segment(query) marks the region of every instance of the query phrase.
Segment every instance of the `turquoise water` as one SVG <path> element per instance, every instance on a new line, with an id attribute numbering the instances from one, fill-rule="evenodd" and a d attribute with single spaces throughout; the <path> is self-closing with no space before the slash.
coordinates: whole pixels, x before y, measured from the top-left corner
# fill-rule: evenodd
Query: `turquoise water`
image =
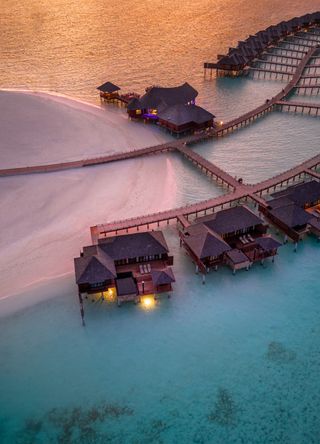
<path id="1" fill-rule="evenodd" d="M 228 268 L 209 274 L 205 287 L 194 273 L 191 263 L 179 248 L 174 228 L 169 228 L 165 233 L 175 257 L 175 272 L 177 280 L 172 298 L 159 301 L 154 309 L 144 310 L 141 306 L 127 305 L 120 309 L 113 305 L 88 302 L 86 306 L 86 328 L 81 327 L 75 289 L 71 279 L 66 279 L 54 297 L 1 320 L 0 330 L 1 370 L 1 406 L 0 435 L 2 443 L 148 443 L 319 443 L 319 318 L 320 312 L 318 284 L 320 252 L 319 245 L 314 239 L 305 240 L 295 255 L 291 244 L 283 247 L 275 263 L 264 266 L 257 265 L 249 272 L 240 272 L 234 277 Z"/>
<path id="2" fill-rule="evenodd" d="M 86 328 L 81 327 L 72 260 L 82 246 L 89 243 L 89 225 L 174 207 L 216 196 L 227 191 L 218 187 L 177 154 L 165 154 L 117 164 L 51 174 L 2 179 L 0 191 L 0 282 L 0 444 L 190 444 L 318 444 L 320 440 L 319 404 L 320 334 L 319 274 L 320 244 L 310 237 L 300 244 L 296 255 L 291 244 L 281 248 L 274 264 L 256 265 L 248 272 L 239 272 L 234 277 L 228 268 L 210 273 L 204 286 L 189 260 L 180 247 L 174 226 L 165 228 L 164 232 L 175 259 L 174 270 L 177 281 L 171 299 L 162 299 L 148 310 L 142 305 L 127 305 L 117 308 L 115 304 L 88 301 L 85 307 Z M 149 83 L 176 84 L 187 80 L 200 91 L 199 102 L 215 113 L 218 119 L 227 120 L 253 108 L 281 90 L 283 84 L 278 81 L 251 79 L 203 78 L 202 64 L 249 34 L 278 21 L 316 9 L 319 0 L 271 2 L 263 0 L 255 5 L 247 1 L 174 1 L 154 2 L 89 0 L 85 2 L 23 2 L 8 0 L 0 19 L 3 37 L 0 44 L 1 66 L 1 86 L 56 91 L 97 103 L 96 85 L 107 79 L 141 92 Z M 319 152 L 319 120 L 311 117 L 275 112 L 226 137 L 193 148 L 235 176 L 253 183 L 282 171 Z M 320 100 L 315 97 L 299 96 L 301 100 Z M 75 154 L 64 152 L 64 158 Z"/>

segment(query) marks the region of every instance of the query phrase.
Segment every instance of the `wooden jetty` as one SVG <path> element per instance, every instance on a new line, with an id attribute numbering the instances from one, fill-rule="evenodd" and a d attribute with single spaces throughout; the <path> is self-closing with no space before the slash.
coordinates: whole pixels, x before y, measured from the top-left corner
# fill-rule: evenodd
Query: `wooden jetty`
<path id="1" fill-rule="evenodd" d="M 250 67 L 250 72 L 254 73 L 258 72 L 258 78 L 262 78 L 265 79 L 265 78 L 274 76 L 277 78 L 281 78 L 282 81 L 285 78 L 289 78 L 294 74 L 292 71 L 290 72 L 287 70 L 279 70 L 268 68 L 270 69 L 255 67 Z M 264 74 L 262 75 L 260 77 L 260 74 Z"/>
<path id="2" fill-rule="evenodd" d="M 290 111 L 296 113 L 300 112 L 301 114 L 306 113 L 309 115 L 313 115 L 318 116 L 319 114 L 320 108 L 320 104 L 316 104 L 305 102 L 306 103 L 301 102 L 291 101 L 280 101 L 275 104 L 282 110 Z"/>
<path id="3" fill-rule="evenodd" d="M 97 238 L 112 234 L 126 233 L 130 230 L 149 229 L 153 227 L 158 227 L 162 224 L 167 224 L 185 221 L 192 217 L 196 218 L 202 215 L 206 215 L 234 204 L 250 201 L 261 206 L 266 206 L 266 200 L 261 196 L 282 187 L 303 179 L 309 175 L 320 179 L 320 174 L 315 171 L 320 165 L 320 153 L 318 155 L 290 169 L 271 178 L 253 185 L 240 183 L 234 179 L 234 191 L 225 195 L 203 201 L 193 204 L 165 211 L 119 221 L 105 223 L 91 227 L 91 235 L 93 243 L 97 243 Z M 218 173 L 216 166 L 212 164 L 212 170 Z M 228 180 L 228 175 L 223 177 Z M 206 160 L 206 164 L 211 163 Z M 199 157 L 196 161 L 200 162 Z"/>
<path id="4" fill-rule="evenodd" d="M 278 105 L 290 92 L 296 88 L 302 88 L 299 84 L 302 78 L 310 78 L 303 73 L 310 60 L 315 54 L 319 47 L 316 46 L 309 49 L 308 51 L 296 66 L 293 74 L 290 73 L 291 80 L 281 92 L 274 97 L 258 107 L 245 114 L 222 125 L 216 129 L 199 134 L 186 137 L 180 140 L 145 148 L 118 153 L 110 155 L 75 161 L 51 164 L 4 169 L 0 169 L 0 176 L 8 176 L 17 175 L 60 171 L 73 168 L 86 167 L 123 160 L 166 151 L 179 150 L 181 153 L 181 141 L 189 145 L 203 141 L 213 137 L 221 136 L 244 126 L 254 121 L 256 118 L 260 117 L 273 110 L 275 105 Z M 287 74 L 280 71 L 272 71 L 282 75 Z M 317 88 L 317 86 L 309 85 L 313 88 Z M 259 70 L 259 68 L 250 68 L 255 69 Z"/>
<path id="5" fill-rule="evenodd" d="M 67 162 L 41 165 L 2 169 L 0 171 L 0 177 L 40 173 L 54 172 L 84 167 L 88 167 L 103 164 L 124 160 L 126 160 L 148 155 L 175 150 L 175 148 L 170 142 L 146 148 L 136 149 L 104 156 Z"/>
<path id="6" fill-rule="evenodd" d="M 194 151 L 188 148 L 184 145 L 178 145 L 177 149 L 182 155 L 193 163 L 208 175 L 212 178 L 215 178 L 216 182 L 225 185 L 229 188 L 235 189 L 239 186 L 239 182 L 233 177 L 226 172 L 198 154 Z"/>
<path id="7" fill-rule="evenodd" d="M 0 177 L 29 174 L 55 172 L 70 169 L 93 166 L 117 161 L 130 159 L 152 154 L 177 150 L 181 152 L 182 142 L 189 146 L 216 137 L 223 136 L 254 121 L 258 118 L 272 111 L 276 105 L 292 92 L 299 82 L 308 63 L 319 48 L 315 47 L 309 50 L 300 61 L 289 83 L 275 96 L 270 99 L 267 99 L 265 103 L 250 111 L 214 129 L 185 137 L 178 140 L 154 146 L 117 153 L 109 155 L 74 161 L 50 164 L 12 168 L 0 169 Z"/>

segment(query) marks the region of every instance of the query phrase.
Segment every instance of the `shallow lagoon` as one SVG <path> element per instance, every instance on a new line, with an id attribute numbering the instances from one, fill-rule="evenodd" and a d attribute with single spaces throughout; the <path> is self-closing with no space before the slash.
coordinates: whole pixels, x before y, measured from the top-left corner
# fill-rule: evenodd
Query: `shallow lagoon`
<path id="1" fill-rule="evenodd" d="M 203 287 L 190 262 L 180 249 L 173 227 L 165 232 L 175 257 L 175 272 L 177 280 L 173 297 L 159 301 L 153 309 L 146 310 L 140 305 L 129 305 L 118 308 L 113 304 L 87 302 L 86 307 L 86 328 L 81 327 L 75 288 L 71 279 L 65 278 L 56 285 L 53 281 L 36 290 L 41 293 L 51 293 L 54 297 L 1 320 L 0 332 L 1 368 L 1 442 L 43 443 L 47 442 L 176 443 L 318 443 L 319 417 L 319 317 L 320 313 L 318 285 L 320 251 L 318 243 L 311 237 L 300 245 L 295 255 L 291 244 L 282 248 L 275 263 L 268 262 L 266 266 L 255 265 L 249 272 L 240 272 L 234 277 L 229 269 L 222 269 L 209 275 Z"/>
<path id="2" fill-rule="evenodd" d="M 194 150 L 234 176 L 241 177 L 248 183 L 255 183 L 280 173 L 314 156 L 319 153 L 319 140 L 317 136 L 319 129 L 319 122 L 318 118 L 306 115 L 275 111 L 257 120 L 249 126 L 238 130 L 227 136 L 205 143 L 194 146 Z"/>
<path id="3" fill-rule="evenodd" d="M 171 154 L 121 164 L 50 175 L 7 179 L 1 188 L 0 217 L 2 262 L 1 293 L 20 293 L 0 301 L 0 442 L 5 444 L 90 443 L 247 443 L 275 443 L 302 444 L 319 443 L 319 332 L 319 245 L 312 237 L 302 243 L 295 255 L 291 244 L 282 248 L 275 264 L 258 265 L 235 276 L 226 268 L 209 275 L 204 287 L 189 260 L 180 249 L 174 228 L 165 229 L 165 233 L 175 257 L 176 286 L 171 299 L 162 299 L 152 310 L 130 304 L 119 309 L 113 304 L 88 303 L 85 308 L 87 327 L 81 325 L 72 269 L 72 258 L 89 239 L 88 225 L 200 200 L 222 192 L 185 161 Z M 9 1 L 3 16 L 4 32 L 2 86 L 56 90 L 97 103 L 96 84 L 107 77 L 127 89 L 142 91 L 149 83 L 176 84 L 187 80 L 200 90 L 199 102 L 223 120 L 234 117 L 258 105 L 282 89 L 282 82 L 247 79 L 203 79 L 202 64 L 249 34 L 270 24 L 316 8 L 316 2 L 283 1 L 273 8 L 265 1 L 253 11 L 251 2 L 230 2 L 226 9 L 208 2 L 169 2 L 155 14 L 153 5 L 130 0 L 133 5 L 130 23 L 115 19 L 118 26 L 106 27 L 99 15 L 104 11 L 105 1 L 75 2 L 73 9 L 65 0 L 49 6 L 40 2 L 35 13 L 33 3 Z M 250 126 L 214 143 L 196 147 L 200 153 L 239 177 L 255 183 L 318 152 L 319 122 L 312 118 L 275 113 Z M 153 40 L 141 46 L 141 23 L 147 15 L 146 25 Z M 108 2 L 107 11 L 119 12 L 119 2 Z M 84 155 L 81 151 L 63 153 L 67 159 Z M 161 139 L 167 136 L 152 127 L 153 137 Z M 121 187 L 116 200 L 113 192 L 116 187 Z M 234 15 L 235 3 L 242 13 Z M 200 14 L 188 11 L 191 4 Z M 159 27 L 159 19 L 164 17 L 164 27 Z M 53 61 L 62 58 L 53 71 Z M 115 149 L 120 147 L 118 140 L 113 140 Z M 163 189 L 171 189 L 170 197 Z"/>

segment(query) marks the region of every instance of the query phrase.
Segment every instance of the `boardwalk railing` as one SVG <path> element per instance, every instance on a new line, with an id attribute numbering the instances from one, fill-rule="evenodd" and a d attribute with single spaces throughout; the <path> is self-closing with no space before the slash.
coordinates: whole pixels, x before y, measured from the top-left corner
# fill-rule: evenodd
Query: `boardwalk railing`
<path id="1" fill-rule="evenodd" d="M 123 160 L 129 159 L 151 154 L 168 151 L 178 150 L 182 143 L 189 145 L 197 143 L 215 137 L 223 135 L 235 129 L 251 122 L 257 118 L 274 109 L 274 105 L 285 98 L 297 85 L 307 64 L 319 47 L 313 47 L 306 53 L 297 66 L 291 80 L 284 89 L 274 97 L 268 100 L 263 104 L 237 118 L 232 120 L 213 130 L 199 134 L 190 136 L 174 141 L 158 145 L 109 155 L 74 161 L 59 163 L 3 169 L 0 170 L 0 176 L 11 176 L 16 175 L 53 172 L 76 168 L 92 166 Z"/>

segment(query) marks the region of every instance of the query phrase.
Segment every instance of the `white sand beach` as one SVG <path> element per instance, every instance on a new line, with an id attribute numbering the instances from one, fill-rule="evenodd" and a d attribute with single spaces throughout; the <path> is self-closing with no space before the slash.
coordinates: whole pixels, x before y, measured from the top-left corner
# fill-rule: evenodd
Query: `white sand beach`
<path id="1" fill-rule="evenodd" d="M 90 226 L 98 224 L 171 208 L 181 205 L 190 200 L 189 185 L 193 190 L 192 180 L 204 182 L 204 193 L 196 196 L 200 200 L 215 192 L 208 180 L 190 166 L 191 170 L 185 184 L 185 166 L 180 158 L 172 154 L 159 155 L 123 161 L 117 163 L 60 172 L 0 178 L 0 248 L 2 253 L 0 257 L 1 282 L 0 299 L 19 293 L 31 286 L 68 274 L 73 282 L 73 258 L 78 255 L 82 246 L 90 244 Z M 128 121 L 124 109 L 111 108 L 103 109 L 59 96 L 16 92 L 0 92 L 0 106 L 3 111 L 0 117 L 1 139 L 1 152 L 0 168 L 58 161 L 85 157 L 156 144 L 169 138 L 167 134 L 151 125 Z"/>
<path id="2" fill-rule="evenodd" d="M 139 124 L 128 119 L 125 109 L 112 105 L 97 106 L 89 104 L 60 95 L 23 91 L 0 91 L 0 132 L 1 136 L 0 145 L 0 164 L 3 168 L 69 161 L 153 145 L 169 140 L 169 136 L 155 126 Z"/>

